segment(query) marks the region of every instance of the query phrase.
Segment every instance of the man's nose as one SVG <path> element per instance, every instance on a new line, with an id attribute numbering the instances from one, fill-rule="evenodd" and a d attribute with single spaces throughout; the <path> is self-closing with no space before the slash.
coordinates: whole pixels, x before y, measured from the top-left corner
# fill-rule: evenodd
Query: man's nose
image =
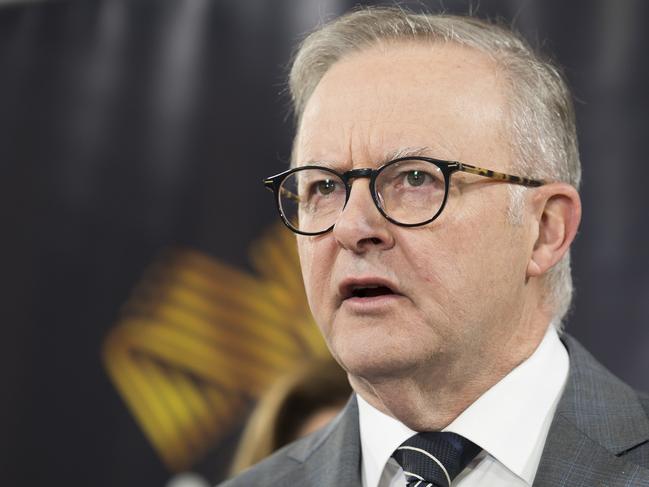
<path id="1" fill-rule="evenodd" d="M 333 235 L 342 247 L 357 253 L 363 253 L 372 249 L 386 250 L 394 246 L 394 237 L 392 233 L 392 224 L 380 213 L 373 200 L 369 188 L 369 181 L 366 177 L 353 180 L 349 198 L 344 209 L 336 221 L 333 231 Z"/>

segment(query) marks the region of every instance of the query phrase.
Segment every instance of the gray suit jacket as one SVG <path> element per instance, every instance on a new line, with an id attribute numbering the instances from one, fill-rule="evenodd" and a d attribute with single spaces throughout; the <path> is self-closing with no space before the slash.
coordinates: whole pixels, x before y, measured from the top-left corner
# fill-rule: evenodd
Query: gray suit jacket
<path id="1" fill-rule="evenodd" d="M 570 354 L 570 369 L 568 381 L 551 426 L 534 484 L 535 487 L 649 487 L 649 396 L 637 393 L 610 373 L 600 364 L 573 338 L 564 335 L 563 340 Z M 353 396 L 342 413 L 325 428 L 306 438 L 289 445 L 254 467 L 222 485 L 222 487 L 255 486 L 311 486 L 360 487 L 360 443 L 357 401 Z"/>

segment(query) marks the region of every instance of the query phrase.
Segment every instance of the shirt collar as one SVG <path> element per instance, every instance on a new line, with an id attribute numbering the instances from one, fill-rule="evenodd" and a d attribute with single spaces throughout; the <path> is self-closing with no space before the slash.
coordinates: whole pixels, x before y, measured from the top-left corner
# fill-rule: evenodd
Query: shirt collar
<path id="1" fill-rule="evenodd" d="M 533 354 L 482 395 L 443 430 L 457 433 L 476 443 L 503 465 L 531 485 L 533 481 L 553 415 L 567 379 L 569 363 L 567 351 L 561 342 L 554 326 L 550 325 L 542 341 Z M 376 487 L 386 464 L 394 450 L 405 440 L 416 433 L 397 420 L 377 410 L 358 395 L 359 420 L 362 454 L 362 472 L 366 487 Z"/>
<path id="2" fill-rule="evenodd" d="M 362 462 L 362 475 L 365 487 L 377 487 L 383 470 L 387 462 L 397 447 L 416 432 L 394 418 L 385 414 L 372 406 L 357 393 L 357 398 L 359 413 L 359 422 L 361 442 Z"/>

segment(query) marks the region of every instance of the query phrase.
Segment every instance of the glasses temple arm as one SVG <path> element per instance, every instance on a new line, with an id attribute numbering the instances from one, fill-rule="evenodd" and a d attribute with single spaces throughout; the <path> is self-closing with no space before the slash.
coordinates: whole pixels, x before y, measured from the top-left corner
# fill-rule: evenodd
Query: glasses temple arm
<path id="1" fill-rule="evenodd" d="M 457 163 L 457 170 L 493 179 L 530 187 L 538 187 L 546 184 L 546 181 L 533 179 L 499 172 L 470 165 L 471 164 Z"/>

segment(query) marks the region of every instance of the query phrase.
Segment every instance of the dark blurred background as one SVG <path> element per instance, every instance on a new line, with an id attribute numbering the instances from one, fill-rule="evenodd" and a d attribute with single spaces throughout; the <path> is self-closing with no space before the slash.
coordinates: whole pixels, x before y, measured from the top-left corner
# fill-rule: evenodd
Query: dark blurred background
<path id="1" fill-rule="evenodd" d="M 0 343 L 2 398 L 0 402 L 0 484 L 9 485 L 164 486 L 174 474 L 159 459 L 109 379 L 101 361 L 101 347 L 140 276 L 162 250 L 176 244 L 198 249 L 239 269 L 250 270 L 247 247 L 275 221 L 274 207 L 259 180 L 284 168 L 289 155 L 292 130 L 284 84 L 292 47 L 307 31 L 358 3 L 344 0 L 132 0 L 25 2 L 4 0 L 0 2 L 0 176 L 2 227 L 2 339 Z M 637 388 L 649 389 L 649 192 L 646 188 L 646 158 L 649 122 L 648 3 L 641 0 L 597 0 L 557 1 L 483 0 L 479 2 L 440 0 L 407 4 L 414 8 L 467 13 L 472 7 L 480 15 L 507 19 L 564 67 L 576 98 L 584 177 L 582 192 L 585 217 L 573 252 L 577 306 L 566 327 L 610 369 Z M 240 424 L 192 468 L 211 484 L 224 476 Z"/>

